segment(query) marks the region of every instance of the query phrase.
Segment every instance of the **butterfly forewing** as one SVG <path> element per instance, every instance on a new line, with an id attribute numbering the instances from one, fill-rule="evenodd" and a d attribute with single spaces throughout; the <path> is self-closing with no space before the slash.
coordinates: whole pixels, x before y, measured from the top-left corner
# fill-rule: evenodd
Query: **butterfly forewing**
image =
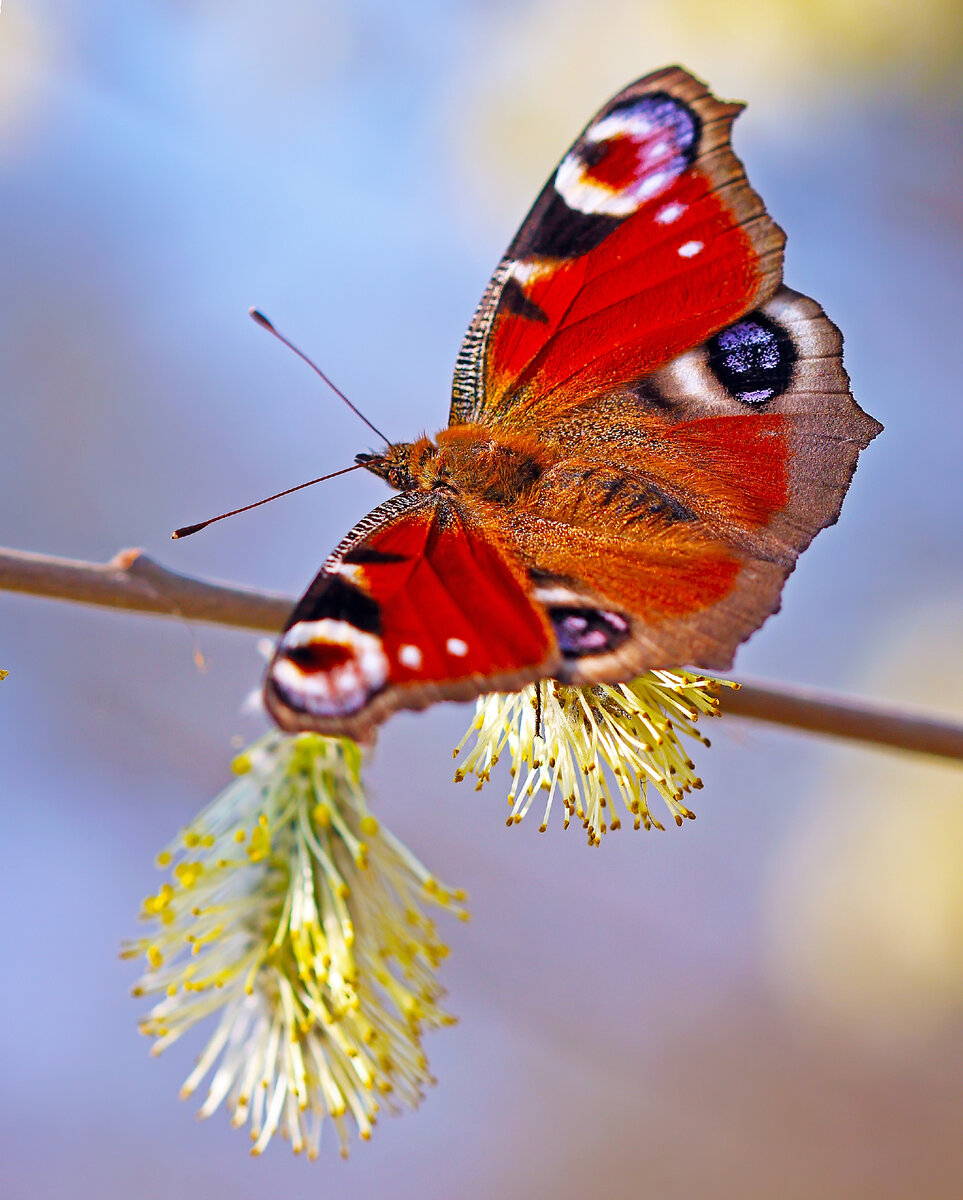
<path id="1" fill-rule="evenodd" d="M 750 186 L 728 143 L 732 121 L 742 106 L 721 103 L 687 72 L 674 68 L 648 76 L 621 92 L 593 118 L 549 180 L 497 270 L 467 334 L 455 371 L 451 421 L 496 421 L 517 405 L 551 406 L 559 398 L 585 398 L 624 380 L 642 377 L 768 298 L 781 280 L 783 236 Z"/>
<path id="2" fill-rule="evenodd" d="M 554 669 L 556 648 L 545 614 L 529 599 L 522 574 L 456 499 L 444 494 L 403 493 L 370 513 L 331 556 L 291 616 L 268 670 L 265 700 L 278 725 L 290 731 L 309 729 L 358 737 L 396 708 L 422 708 L 439 699 L 469 698 L 485 690 L 516 688 Z"/>

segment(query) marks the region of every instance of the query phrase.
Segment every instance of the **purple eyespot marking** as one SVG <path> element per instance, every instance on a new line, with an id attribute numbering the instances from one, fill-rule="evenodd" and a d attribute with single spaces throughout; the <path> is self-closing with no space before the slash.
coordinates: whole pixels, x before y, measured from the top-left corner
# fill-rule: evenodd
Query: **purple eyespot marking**
<path id="1" fill-rule="evenodd" d="M 550 607 L 549 614 L 561 652 L 567 658 L 576 658 L 610 652 L 630 637 L 630 625 L 623 616 L 616 612 L 574 607 Z"/>
<path id="2" fill-rule="evenodd" d="M 749 405 L 765 403 L 784 392 L 790 385 L 797 356 L 795 347 L 788 332 L 762 313 L 755 312 L 722 330 L 708 341 L 708 364 L 726 390 L 735 398 Z"/>
<path id="3" fill-rule="evenodd" d="M 660 135 L 669 142 L 674 153 L 687 156 L 699 136 L 698 119 L 693 111 L 681 101 L 665 93 L 654 93 L 613 109 L 609 116 L 635 120 L 650 127 L 652 134 Z"/>
<path id="4" fill-rule="evenodd" d="M 599 115 L 565 156 L 510 249 L 513 258 L 574 258 L 591 251 L 613 232 L 620 222 L 668 189 L 697 157 L 702 131 L 699 115 L 681 100 L 666 93 L 658 92 L 626 100 Z"/>
<path id="5" fill-rule="evenodd" d="M 691 163 L 697 149 L 699 126 L 696 114 L 680 101 L 663 92 L 623 102 L 598 119 L 575 145 L 559 166 L 554 181 L 556 191 L 571 211 L 599 218 L 623 219 L 666 189 Z"/>

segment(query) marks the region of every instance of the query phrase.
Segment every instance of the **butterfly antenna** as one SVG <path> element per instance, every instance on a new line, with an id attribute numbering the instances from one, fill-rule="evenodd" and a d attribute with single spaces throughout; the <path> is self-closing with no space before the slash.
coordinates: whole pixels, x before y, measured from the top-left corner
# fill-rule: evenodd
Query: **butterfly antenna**
<path id="1" fill-rule="evenodd" d="M 365 465 L 359 463 L 290 488 L 255 502 L 219 515 L 202 522 L 177 529 L 172 533 L 171 537 L 176 540 L 189 536 L 216 522 L 249 510 L 315 484 L 361 468 Z"/>
<path id="2" fill-rule="evenodd" d="M 391 445 L 389 440 L 352 402 L 312 360 L 293 343 L 276 329 L 272 322 L 258 310 L 252 307 L 248 312 L 254 321 L 269 332 L 305 362 L 344 402 L 386 445 Z"/>

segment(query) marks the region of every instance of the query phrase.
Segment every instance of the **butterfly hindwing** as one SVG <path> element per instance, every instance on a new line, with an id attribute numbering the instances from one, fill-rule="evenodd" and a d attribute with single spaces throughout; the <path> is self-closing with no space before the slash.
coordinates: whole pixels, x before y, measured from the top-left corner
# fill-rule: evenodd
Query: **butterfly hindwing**
<path id="1" fill-rule="evenodd" d="M 842 361 L 842 335 L 814 300 L 783 286 L 770 300 L 705 343 L 679 357 L 647 382 L 677 416 L 680 442 L 705 471 L 702 506 L 707 524 L 760 556 L 791 565 L 819 530 L 835 522 L 857 464 L 858 455 L 883 428 L 855 402 Z"/>
<path id="2" fill-rule="evenodd" d="M 554 462 L 508 522 L 518 555 L 532 564 L 534 595 L 540 603 L 576 607 L 589 622 L 597 611 L 622 624 L 623 633 L 599 646 L 599 652 L 563 657 L 562 675 L 574 683 L 617 678 L 653 667 L 684 664 L 715 669 L 727 669 L 739 644 L 778 607 L 781 589 L 798 556 L 820 529 L 836 520 L 860 452 L 882 428 L 853 401 L 841 359 L 841 335 L 813 300 L 782 287 L 769 301 L 635 386 L 571 405 L 540 430 L 541 441 L 554 451 Z"/>
<path id="3" fill-rule="evenodd" d="M 286 731 L 311 730 L 358 737 L 396 708 L 422 708 L 440 699 L 468 699 L 485 690 L 518 687 L 555 668 L 555 644 L 545 615 L 528 597 L 523 571 L 510 561 L 457 500 L 443 494 L 406 492 L 380 506 L 361 522 L 332 554 L 292 614 L 268 670 L 264 699 L 273 717 Z"/>
<path id="4" fill-rule="evenodd" d="M 623 91 L 596 115 L 568 152 L 538 198 L 494 276 L 462 345 L 453 386 L 452 421 L 497 421 L 518 405 L 533 405 L 543 411 L 563 399 L 579 399 L 643 376 L 767 299 L 781 280 L 783 236 L 750 186 L 730 146 L 731 124 L 741 105 L 718 102 L 699 81 L 678 67 L 645 77 Z"/>

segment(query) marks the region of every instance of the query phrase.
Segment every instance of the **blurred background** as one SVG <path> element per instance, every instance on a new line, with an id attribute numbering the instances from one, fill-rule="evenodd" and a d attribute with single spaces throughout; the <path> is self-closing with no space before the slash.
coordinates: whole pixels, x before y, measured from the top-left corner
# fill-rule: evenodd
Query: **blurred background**
<path id="1" fill-rule="evenodd" d="M 959 323 L 963 259 L 961 21 L 952 0 L 776 0 L 408 0 L 123 0 L 4 0 L 0 31 L 0 544 L 96 561 L 136 545 L 178 570 L 296 594 L 349 526 L 385 495 L 377 479 L 352 474 L 172 545 L 169 530 L 345 465 L 370 443 L 366 429 L 245 314 L 255 303 L 305 347 L 380 427 L 401 439 L 445 424 L 453 357 L 489 274 L 546 175 L 594 109 L 631 78 L 681 61 L 725 97 L 749 101 L 734 138 L 752 181 L 789 235 L 785 280 L 819 300 L 845 332 L 855 395 L 887 430 L 865 455 L 838 527 L 821 534 L 787 585 L 783 611 L 740 652 L 739 672 L 961 712 Z M 453 926 L 443 977 L 460 1024 L 427 1041 L 438 1083 L 419 1112 L 387 1120 L 342 1164 L 329 1137 L 319 1164 L 294 1159 L 280 1140 L 257 1162 L 222 1112 L 201 1125 L 175 1095 L 194 1058 L 186 1044 L 153 1062 L 136 1030 L 135 969 L 116 955 L 157 875 L 153 855 L 224 783 L 234 746 L 264 727 L 239 707 L 262 671 L 253 635 L 197 628 L 208 670 L 198 672 L 186 626 L 0 594 L 0 782 L 4 828 L 0 1010 L 0 1191 L 7 1200 L 225 1194 L 234 1197 L 581 1197 L 591 1190 L 631 1196 L 954 1198 L 963 1194 L 963 803 L 959 774 L 939 765 L 729 722 L 712 727 L 695 822 L 663 834 L 620 831 L 589 851 L 579 830 L 506 828 L 502 783 L 478 793 L 451 784 L 451 754 L 471 711 L 450 706 L 389 722 L 368 777 L 376 810 L 445 881 L 469 888 L 475 921 Z"/>

